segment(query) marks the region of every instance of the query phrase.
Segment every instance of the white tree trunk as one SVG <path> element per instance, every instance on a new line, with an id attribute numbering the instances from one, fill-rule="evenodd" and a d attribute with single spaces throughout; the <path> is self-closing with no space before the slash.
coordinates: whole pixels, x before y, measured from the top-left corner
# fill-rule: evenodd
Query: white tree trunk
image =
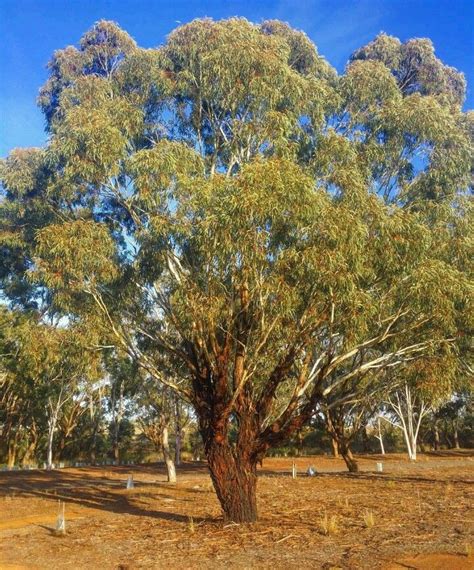
<path id="1" fill-rule="evenodd" d="M 396 402 L 389 398 L 388 403 L 396 419 L 395 421 L 385 418 L 398 428 L 403 432 L 408 454 L 410 460 L 416 461 L 417 457 L 417 443 L 420 426 L 423 418 L 432 408 L 425 403 L 422 398 L 417 398 L 416 394 L 414 395 L 410 386 L 406 383 L 403 391 L 395 392 Z"/>
<path id="2" fill-rule="evenodd" d="M 47 453 L 47 469 L 50 470 L 53 468 L 53 446 L 54 434 L 56 430 L 59 414 L 60 410 L 67 400 L 68 398 L 63 399 L 63 389 L 61 388 L 55 406 L 50 398 L 48 400 L 49 415 L 48 420 L 48 430 Z"/>
<path id="3" fill-rule="evenodd" d="M 167 470 L 168 482 L 172 483 L 176 483 L 176 472 L 175 465 L 170 452 L 169 441 L 168 427 L 164 426 L 162 429 L 162 446 L 163 454 Z"/>
<path id="4" fill-rule="evenodd" d="M 50 416 L 48 419 L 48 429 L 47 452 L 47 469 L 50 470 L 53 468 L 53 444 L 54 434 L 56 430 L 56 427 L 58 415 L 58 410 L 56 406 L 56 409 L 50 409 Z"/>
<path id="5" fill-rule="evenodd" d="M 379 416 L 377 421 L 378 425 L 378 435 L 376 436 L 380 443 L 381 450 L 381 454 L 384 455 L 385 455 L 385 451 L 384 447 L 382 431 L 381 430 L 381 425 L 380 418 Z"/>

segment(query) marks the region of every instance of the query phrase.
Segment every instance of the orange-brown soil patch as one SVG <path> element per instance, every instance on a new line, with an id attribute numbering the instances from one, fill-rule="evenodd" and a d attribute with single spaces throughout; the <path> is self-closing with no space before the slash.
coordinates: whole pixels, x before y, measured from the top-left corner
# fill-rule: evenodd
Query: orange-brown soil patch
<path id="1" fill-rule="evenodd" d="M 469 452 L 422 455 L 414 465 L 400 455 L 360 457 L 362 473 L 352 475 L 345 472 L 342 461 L 327 457 L 295 458 L 299 473 L 297 480 L 290 478 L 292 458 L 266 459 L 259 473 L 259 522 L 253 525 L 225 524 L 204 463 L 187 463 L 178 469 L 179 482 L 175 486 L 166 483 L 163 465 L 77 468 L 52 471 L 0 472 L 0 568 L 44 568 L 59 567 L 79 569 L 192 568 L 301 568 L 386 569 L 415 568 L 425 570 L 474 568 L 474 554 L 469 555 L 473 544 L 472 507 L 474 475 L 474 456 Z M 58 499 L 66 502 L 67 535 L 57 536 L 53 533 L 58 509 Z M 333 532 L 325 535 L 323 519 L 335 521 Z M 134 477 L 135 489 L 126 491 L 125 482 L 130 473 Z M 303 475 L 310 463 L 319 474 L 311 478 Z M 384 461 L 384 473 L 375 473 L 376 461 Z"/>

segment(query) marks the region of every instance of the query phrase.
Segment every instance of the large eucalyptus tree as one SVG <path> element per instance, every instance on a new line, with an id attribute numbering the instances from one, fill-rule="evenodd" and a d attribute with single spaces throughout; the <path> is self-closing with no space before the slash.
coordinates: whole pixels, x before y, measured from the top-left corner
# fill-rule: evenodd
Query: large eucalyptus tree
<path id="1" fill-rule="evenodd" d="M 308 421 L 317 405 L 350 383 L 357 392 L 357 379 L 429 354 L 452 354 L 460 330 L 467 331 L 468 269 L 465 194 L 471 178 L 473 116 L 460 110 L 465 86 L 462 75 L 438 61 L 427 39 L 403 43 L 384 35 L 355 53 L 342 76 L 337 75 L 305 35 L 276 20 L 257 25 L 235 18 L 223 21 L 197 20 L 173 30 L 162 48 L 143 50 L 112 22 L 98 22 L 78 44 L 55 53 L 40 98 L 51 139 L 44 149 L 14 150 L 1 167 L 6 198 L 2 206 L 2 248 L 8 268 L 3 286 L 13 297 L 34 303 L 40 292 L 70 318 L 83 319 L 134 359 L 146 373 L 194 404 L 214 486 L 227 519 L 248 523 L 256 519 L 256 465 L 270 447 L 278 445 Z M 176 363 L 176 373 L 167 374 L 169 361 Z"/>

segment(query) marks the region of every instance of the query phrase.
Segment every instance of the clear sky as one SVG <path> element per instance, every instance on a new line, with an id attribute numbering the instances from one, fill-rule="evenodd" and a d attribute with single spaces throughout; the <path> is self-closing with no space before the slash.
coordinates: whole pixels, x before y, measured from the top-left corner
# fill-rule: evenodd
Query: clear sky
<path id="1" fill-rule="evenodd" d="M 46 65 L 54 50 L 76 43 L 84 32 L 98 19 L 113 19 L 143 47 L 154 47 L 163 43 L 168 33 L 180 24 L 198 17 L 208 16 L 217 19 L 239 15 L 255 22 L 276 18 L 289 22 L 294 27 L 304 30 L 331 64 L 341 71 L 352 51 L 371 40 L 378 32 L 383 31 L 404 40 L 414 37 L 429 37 L 434 41 L 437 55 L 446 63 L 464 72 L 468 81 L 468 96 L 465 107 L 474 109 L 474 0 L 210 0 L 0 0 L 0 36 L 2 43 L 0 54 L 0 156 L 5 156 L 11 148 L 22 146 L 38 146 L 45 142 L 43 119 L 35 101 L 40 87 L 47 78 Z"/>

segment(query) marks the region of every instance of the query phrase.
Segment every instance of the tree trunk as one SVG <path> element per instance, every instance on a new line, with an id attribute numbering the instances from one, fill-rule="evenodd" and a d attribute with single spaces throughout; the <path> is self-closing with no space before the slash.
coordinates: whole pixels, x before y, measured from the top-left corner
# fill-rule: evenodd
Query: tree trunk
<path id="1" fill-rule="evenodd" d="M 27 449 L 23 457 L 21 462 L 23 467 L 25 467 L 30 464 L 32 458 L 34 454 L 36 447 L 36 441 L 32 439 L 28 445 Z"/>
<path id="2" fill-rule="evenodd" d="M 83 412 L 79 406 L 75 405 L 69 412 L 68 417 L 63 418 L 63 424 L 61 427 L 61 435 L 57 450 L 56 451 L 56 457 L 58 462 L 63 459 L 63 455 L 66 448 L 70 443 L 72 435 L 78 423 L 78 421 Z M 85 400 L 81 400 L 82 402 Z"/>
<path id="3" fill-rule="evenodd" d="M 303 454 L 303 445 L 304 437 L 301 431 L 301 430 L 297 432 L 296 437 L 297 445 L 296 452 L 296 456 L 300 458 Z"/>
<path id="4" fill-rule="evenodd" d="M 459 437 L 458 430 L 457 422 L 454 422 L 453 426 L 453 430 L 454 448 L 456 449 L 460 449 Z"/>
<path id="5" fill-rule="evenodd" d="M 38 440 L 38 436 L 36 424 L 33 420 L 30 430 L 30 439 L 25 453 L 22 460 L 22 465 L 24 466 L 29 465 L 35 453 L 37 445 Z"/>
<path id="6" fill-rule="evenodd" d="M 120 428 L 120 423 L 121 419 L 116 414 L 113 425 L 112 448 L 113 458 L 116 465 L 120 465 L 120 447 L 119 443 L 120 436 L 119 432 Z"/>
<path id="7" fill-rule="evenodd" d="M 358 472 L 359 470 L 358 464 L 353 456 L 351 451 L 348 445 L 344 444 L 338 446 L 340 447 L 341 454 L 345 462 L 349 472 Z"/>
<path id="8" fill-rule="evenodd" d="M 89 457 L 91 464 L 94 465 L 96 464 L 96 455 L 97 435 L 97 431 L 94 429 L 92 437 L 92 443 L 90 448 Z"/>
<path id="9" fill-rule="evenodd" d="M 175 405 L 175 418 L 176 422 L 175 431 L 176 434 L 175 439 L 175 465 L 178 466 L 181 464 L 181 458 L 182 436 L 181 416 L 180 403 L 176 398 Z"/>
<path id="10" fill-rule="evenodd" d="M 440 449 L 440 436 L 438 427 L 435 423 L 434 430 L 434 450 L 436 450 L 436 451 Z"/>
<path id="11" fill-rule="evenodd" d="M 407 450 L 407 451 L 410 461 L 416 461 L 417 455 L 416 439 L 415 441 L 413 437 L 413 436 L 406 428 L 404 424 L 404 428 L 403 431 L 405 439 Z"/>
<path id="12" fill-rule="evenodd" d="M 56 454 L 57 460 L 58 462 L 61 458 L 62 460 L 63 455 L 66 445 L 66 437 L 63 435 L 62 435 L 59 442 Z"/>
<path id="13" fill-rule="evenodd" d="M 96 464 L 97 456 L 98 440 L 100 425 L 101 417 L 99 413 L 97 413 L 94 419 L 93 424 L 92 439 L 90 447 L 89 457 L 92 464 L 94 465 Z"/>
<path id="14" fill-rule="evenodd" d="M 349 471 L 352 472 L 358 472 L 358 466 L 357 462 L 354 458 L 350 449 L 350 439 L 346 436 L 344 428 L 344 422 L 343 418 L 332 418 L 329 410 L 326 415 L 326 425 L 332 440 L 336 442 L 337 447 L 340 454 L 343 458 Z"/>
<path id="15" fill-rule="evenodd" d="M 377 440 L 378 438 L 380 443 L 381 453 L 383 455 L 385 455 L 385 451 L 384 447 L 382 429 L 381 431 L 381 427 L 380 416 L 378 419 L 378 433 Z"/>
<path id="16" fill-rule="evenodd" d="M 9 445 L 8 449 L 7 464 L 7 468 L 10 470 L 14 467 L 16 458 L 16 445 L 12 444 L 14 445 Z"/>
<path id="17" fill-rule="evenodd" d="M 364 453 L 369 453 L 370 451 L 370 447 L 369 436 L 367 432 L 367 426 L 364 426 L 363 430 L 362 428 L 362 433 L 363 449 Z"/>
<path id="18" fill-rule="evenodd" d="M 181 465 L 181 451 L 182 441 L 181 430 L 176 431 L 175 448 L 175 465 L 177 466 Z"/>
<path id="19" fill-rule="evenodd" d="M 114 425 L 113 451 L 114 464 L 118 465 L 120 464 L 120 452 L 118 438 L 118 425 L 116 429 Z"/>
<path id="20" fill-rule="evenodd" d="M 13 438 L 9 439 L 8 444 L 7 466 L 9 470 L 15 466 L 18 444 L 18 431 L 16 431 Z"/>
<path id="21" fill-rule="evenodd" d="M 48 406 L 49 410 L 48 419 L 48 428 L 47 451 L 47 469 L 50 470 L 53 468 L 53 445 L 54 435 L 56 431 L 61 408 L 67 400 L 67 398 L 63 398 L 63 388 L 62 386 L 54 406 L 51 399 L 48 399 Z"/>
<path id="22" fill-rule="evenodd" d="M 200 430 L 212 482 L 223 511 L 224 520 L 236 523 L 253 523 L 257 521 L 257 501 L 256 497 L 257 481 L 257 462 L 263 458 L 266 449 L 260 448 L 258 436 L 260 432 L 259 418 L 251 405 L 251 393 L 245 389 L 240 393 L 236 403 L 236 409 L 237 417 L 234 425 L 237 429 L 237 437 L 235 443 L 229 441 L 229 432 L 230 424 L 228 415 L 224 413 L 220 415 L 221 410 L 211 410 L 203 408 L 199 414 Z M 218 378 L 217 383 L 219 387 L 225 389 L 226 383 Z M 238 384 L 240 375 L 234 375 Z M 237 373 L 240 365 L 238 359 L 237 364 Z"/>
<path id="23" fill-rule="evenodd" d="M 424 400 L 415 393 L 414 395 L 410 386 L 405 384 L 404 390 L 395 393 L 396 400 L 389 399 L 389 403 L 397 419 L 396 423 L 392 422 L 396 427 L 402 430 L 405 440 L 408 454 L 410 461 L 416 461 L 417 455 L 417 442 L 422 419 L 432 410 L 431 406 L 427 405 Z"/>
<path id="24" fill-rule="evenodd" d="M 212 481 L 224 513 L 224 520 L 239 523 L 254 523 L 257 519 L 257 506 L 256 497 L 257 477 L 256 462 L 244 457 L 236 458 L 227 442 L 218 442 L 214 441 L 206 446 L 207 459 Z"/>
<path id="25" fill-rule="evenodd" d="M 49 422 L 48 430 L 47 451 L 47 469 L 50 470 L 53 468 L 53 442 L 55 426 L 55 421 L 51 418 Z"/>
<path id="26" fill-rule="evenodd" d="M 120 464 L 120 447 L 119 443 L 120 435 L 120 427 L 123 417 L 124 389 L 123 382 L 119 382 L 118 391 L 120 392 L 117 399 L 117 386 L 115 381 L 112 386 L 111 399 L 111 404 L 113 412 L 112 422 L 113 421 L 112 447 L 114 462 L 116 465 Z"/>
<path id="27" fill-rule="evenodd" d="M 95 407 L 95 403 L 93 398 L 91 397 L 89 404 L 89 410 L 90 420 L 92 424 L 92 439 L 90 447 L 89 454 L 90 462 L 94 465 L 96 464 L 97 452 L 97 442 L 99 427 L 100 429 L 101 414 L 102 388 L 99 386 L 98 394 L 97 407 Z"/>
<path id="28" fill-rule="evenodd" d="M 172 458 L 170 451 L 168 432 L 168 427 L 164 426 L 162 429 L 162 449 L 165 462 L 167 470 L 168 482 L 172 483 L 176 483 L 176 472 L 175 465 Z"/>
<path id="29" fill-rule="evenodd" d="M 449 426 L 447 420 L 443 421 L 443 426 L 444 438 L 446 442 L 448 448 L 451 449 L 455 446 L 451 438 Z"/>
<path id="30" fill-rule="evenodd" d="M 336 458 L 340 457 L 339 456 L 339 449 L 337 441 L 334 437 L 331 436 L 331 440 L 333 455 Z"/>

